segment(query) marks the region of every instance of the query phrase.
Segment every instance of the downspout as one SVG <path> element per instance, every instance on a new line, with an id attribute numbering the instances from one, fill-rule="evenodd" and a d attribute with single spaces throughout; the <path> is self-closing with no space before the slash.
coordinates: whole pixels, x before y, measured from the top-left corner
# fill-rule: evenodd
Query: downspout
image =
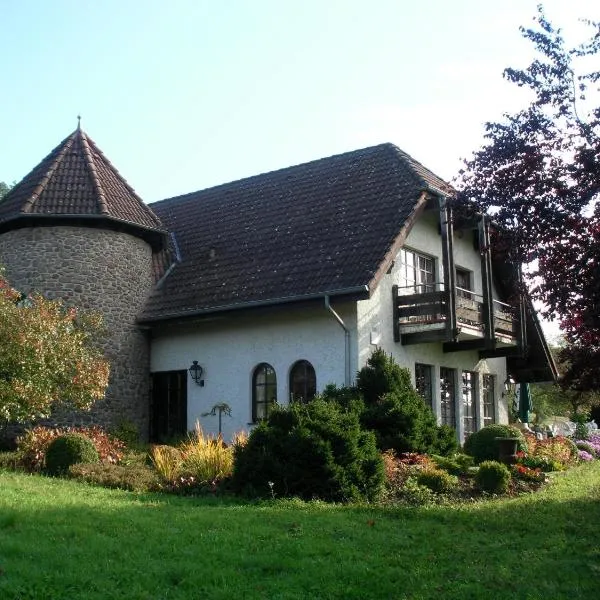
<path id="1" fill-rule="evenodd" d="M 350 386 L 350 332 L 340 315 L 334 310 L 330 303 L 330 298 L 329 294 L 324 296 L 325 307 L 333 316 L 340 325 L 344 331 L 345 339 L 345 386 Z"/>

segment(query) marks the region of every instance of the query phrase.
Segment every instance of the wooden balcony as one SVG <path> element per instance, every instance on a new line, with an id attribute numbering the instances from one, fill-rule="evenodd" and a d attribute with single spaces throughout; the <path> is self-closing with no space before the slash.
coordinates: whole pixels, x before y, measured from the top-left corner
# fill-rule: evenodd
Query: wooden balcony
<path id="1" fill-rule="evenodd" d="M 449 292 L 441 284 L 433 283 L 416 287 L 405 288 L 394 286 L 394 308 L 395 340 L 405 345 L 432 342 L 444 342 L 444 351 L 453 351 L 473 349 L 498 351 L 498 348 L 507 347 L 515 348 L 519 342 L 520 329 L 519 308 L 496 300 L 492 301 L 491 322 L 488 327 L 486 323 L 488 312 L 482 296 L 466 289 L 456 288 L 455 303 L 450 302 Z M 453 319 L 450 312 L 453 305 L 455 314 Z"/>

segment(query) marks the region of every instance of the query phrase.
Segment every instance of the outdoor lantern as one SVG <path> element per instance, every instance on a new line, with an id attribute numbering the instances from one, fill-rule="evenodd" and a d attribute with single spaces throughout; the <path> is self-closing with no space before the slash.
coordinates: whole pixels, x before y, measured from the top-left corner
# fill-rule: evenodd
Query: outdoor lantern
<path id="1" fill-rule="evenodd" d="M 507 377 L 505 381 L 504 382 L 504 391 L 503 395 L 510 395 L 514 393 L 516 389 L 516 383 L 509 374 Z"/>
<path id="2" fill-rule="evenodd" d="M 196 384 L 200 386 L 204 386 L 204 380 L 202 379 L 203 369 L 199 364 L 197 360 L 194 360 L 192 365 L 190 366 L 189 371 L 192 379 Z"/>

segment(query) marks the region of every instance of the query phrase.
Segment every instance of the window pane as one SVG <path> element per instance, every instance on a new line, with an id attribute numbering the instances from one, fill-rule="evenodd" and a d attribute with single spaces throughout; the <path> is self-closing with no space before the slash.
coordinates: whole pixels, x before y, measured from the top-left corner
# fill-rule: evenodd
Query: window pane
<path id="1" fill-rule="evenodd" d="M 475 419 L 476 395 L 476 390 L 477 374 L 469 371 L 462 371 L 462 390 L 463 412 L 463 424 L 465 437 L 474 432 L 476 423 Z"/>
<path id="2" fill-rule="evenodd" d="M 456 428 L 455 417 L 455 371 L 452 369 L 441 367 L 440 370 L 440 394 L 441 410 L 442 424 L 448 425 L 453 428 Z"/>
<path id="3" fill-rule="evenodd" d="M 495 375 L 483 375 L 482 387 L 483 399 L 484 421 L 484 426 L 495 422 Z"/>
<path id="4" fill-rule="evenodd" d="M 302 360 L 295 363 L 290 372 L 290 401 L 294 401 L 307 402 L 315 397 L 316 393 L 316 376 L 315 371 L 311 363 L 305 360 Z"/>
<path id="5" fill-rule="evenodd" d="M 415 366 L 415 386 L 417 391 L 423 398 L 427 406 L 432 408 L 433 404 L 432 391 L 432 369 L 431 365 L 419 364 L 418 362 Z"/>
<path id="6" fill-rule="evenodd" d="M 253 376 L 252 409 L 252 415 L 253 421 L 261 420 L 267 417 L 270 409 L 277 402 L 277 394 L 276 375 L 272 366 L 266 363 L 262 363 L 256 367 Z"/>

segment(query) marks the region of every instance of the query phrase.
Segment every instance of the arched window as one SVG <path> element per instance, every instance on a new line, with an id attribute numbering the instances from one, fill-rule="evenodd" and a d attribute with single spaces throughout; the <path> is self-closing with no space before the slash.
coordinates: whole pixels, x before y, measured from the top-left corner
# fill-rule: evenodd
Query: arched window
<path id="1" fill-rule="evenodd" d="M 256 422 L 266 418 L 269 414 L 270 410 L 277 400 L 277 387 L 275 371 L 272 366 L 266 363 L 261 363 L 255 369 L 253 375 L 252 420 Z"/>
<path id="2" fill-rule="evenodd" d="M 300 360 L 293 364 L 290 373 L 289 387 L 290 393 L 290 401 L 303 402 L 307 402 L 313 399 L 316 394 L 316 376 L 315 371 L 311 363 L 306 360 Z"/>

